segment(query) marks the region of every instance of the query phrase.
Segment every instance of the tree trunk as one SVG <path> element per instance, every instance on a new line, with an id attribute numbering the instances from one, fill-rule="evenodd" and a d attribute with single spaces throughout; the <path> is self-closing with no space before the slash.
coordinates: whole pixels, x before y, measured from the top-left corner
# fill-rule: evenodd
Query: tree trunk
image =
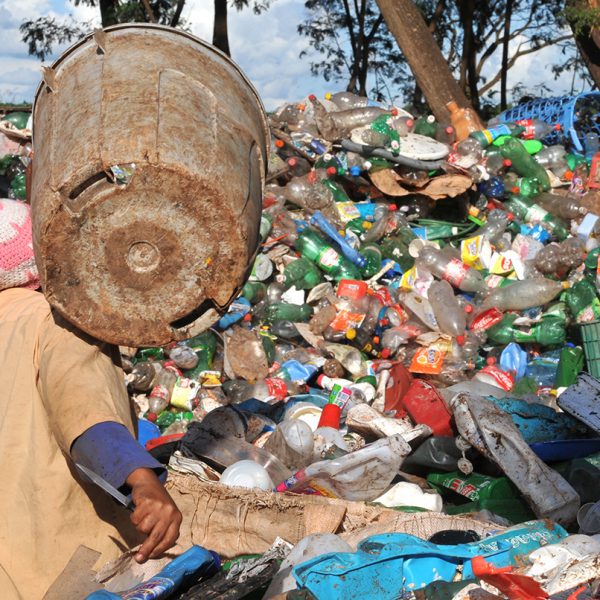
<path id="1" fill-rule="evenodd" d="M 504 23 L 504 39 L 502 49 L 501 77 L 500 106 L 501 111 L 506 110 L 508 104 L 507 101 L 507 87 L 508 65 L 509 37 L 510 37 L 512 13 L 513 9 L 513 0 L 507 0 L 506 5 L 506 9 Z"/>
<path id="2" fill-rule="evenodd" d="M 116 10 L 117 4 L 116 0 L 100 0 L 99 4 L 101 15 L 101 20 L 103 29 L 104 28 L 118 23 L 116 14 Z"/>
<path id="3" fill-rule="evenodd" d="M 215 11 L 214 20 L 213 37 L 212 44 L 229 56 L 231 56 L 228 39 L 227 7 L 227 0 L 214 0 L 214 5 Z"/>
<path id="4" fill-rule="evenodd" d="M 600 47 L 598 41 L 599 36 L 597 31 L 592 31 L 588 28 L 584 28 L 577 35 L 575 24 L 570 22 L 580 54 L 586 65 L 592 79 L 600 90 Z M 598 0 L 569 0 L 567 4 L 572 7 L 577 8 L 587 8 L 598 9 Z"/>
<path id="5" fill-rule="evenodd" d="M 458 5 L 462 28 L 463 28 L 463 48 L 461 60 L 461 78 L 460 83 L 468 94 L 472 104 L 475 109 L 479 109 L 479 96 L 477 87 L 478 79 L 476 68 L 476 51 L 473 27 L 474 20 L 475 4 L 475 0 L 461 0 L 456 4 Z"/>
<path id="6" fill-rule="evenodd" d="M 454 99 L 460 107 L 470 107 L 469 102 L 453 77 L 448 65 L 443 56 L 440 49 L 424 21 L 421 14 L 412 0 L 376 0 L 379 6 L 388 28 L 396 39 L 433 113 L 440 122 L 449 122 L 449 113 L 446 107 L 447 103 Z"/>

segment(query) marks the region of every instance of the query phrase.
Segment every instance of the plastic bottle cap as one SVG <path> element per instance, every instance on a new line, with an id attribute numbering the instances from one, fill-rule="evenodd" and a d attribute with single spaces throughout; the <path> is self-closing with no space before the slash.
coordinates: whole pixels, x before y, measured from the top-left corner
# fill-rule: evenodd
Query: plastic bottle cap
<path id="1" fill-rule="evenodd" d="M 317 428 L 326 427 L 330 427 L 334 429 L 339 429 L 340 425 L 340 418 L 342 410 L 338 405 L 329 403 L 323 407 L 319 422 Z"/>
<path id="2" fill-rule="evenodd" d="M 472 305 L 471 304 L 467 304 L 465 305 L 464 306 L 464 310 L 467 314 L 471 314 L 472 313 L 474 309 Z"/>
<path id="3" fill-rule="evenodd" d="M 408 128 L 412 128 L 414 125 L 414 120 L 412 119 L 407 119 L 406 121 L 406 125 Z"/>
<path id="4" fill-rule="evenodd" d="M 509 221 L 513 221 L 514 219 L 514 214 L 509 212 L 509 213 L 506 214 L 507 217 Z"/>
<path id="5" fill-rule="evenodd" d="M 454 132 L 454 128 L 452 126 L 448 126 L 445 128 L 445 132 L 448 134 L 452 134 Z"/>
<path id="6" fill-rule="evenodd" d="M 396 116 L 400 113 L 396 107 L 393 107 L 390 112 L 391 112 L 391 115 L 395 117 Z"/>
<path id="7" fill-rule="evenodd" d="M 398 210 L 398 208 L 396 204 L 389 204 L 388 206 L 388 210 L 393 212 Z"/>
<path id="8" fill-rule="evenodd" d="M 384 348 L 381 352 L 381 358 L 386 359 L 387 359 L 391 356 L 391 352 L 389 348 Z"/>
<path id="9" fill-rule="evenodd" d="M 276 141 L 275 139 L 275 146 L 278 148 L 283 148 L 285 145 L 286 144 L 282 141 L 284 140 L 277 139 Z"/>
<path id="10" fill-rule="evenodd" d="M 495 205 L 492 201 L 488 201 L 486 205 L 487 210 L 493 210 L 497 207 Z"/>
<path id="11" fill-rule="evenodd" d="M 373 342 L 374 344 L 378 344 L 380 341 L 380 340 L 379 336 L 374 336 L 373 338 Z"/>
<path id="12" fill-rule="evenodd" d="M 435 122 L 435 116 L 433 115 L 429 115 L 426 120 L 430 124 Z"/>
<path id="13" fill-rule="evenodd" d="M 464 335 L 460 335 L 456 337 L 456 340 L 459 346 L 463 346 L 464 345 L 466 340 Z"/>
<path id="14" fill-rule="evenodd" d="M 310 94 L 308 97 L 309 100 L 312 101 L 316 100 L 317 98 L 315 94 Z"/>
<path id="15" fill-rule="evenodd" d="M 248 313 L 244 315 L 243 320 L 247 322 L 251 321 L 252 317 L 251 313 Z"/>
<path id="16" fill-rule="evenodd" d="M 331 166 L 329 167 L 328 167 L 326 171 L 329 176 L 337 174 L 337 170 L 335 167 Z"/>
<path id="17" fill-rule="evenodd" d="M 356 338 L 357 334 L 356 330 L 351 328 L 346 333 L 346 337 L 348 340 L 352 340 Z"/>
<path id="18" fill-rule="evenodd" d="M 387 318 L 382 318 L 380 321 L 381 326 L 383 327 L 387 327 L 389 324 L 389 319 Z"/>
<path id="19" fill-rule="evenodd" d="M 297 108 L 302 112 L 304 112 L 306 109 L 306 105 L 303 103 L 299 103 L 298 105 L 297 103 Z"/>
<path id="20" fill-rule="evenodd" d="M 520 192 L 520 188 L 518 186 L 514 186 L 511 188 L 511 192 L 514 194 L 518 194 Z"/>
<path id="21" fill-rule="evenodd" d="M 325 98 L 326 100 L 330 100 L 332 96 L 331 92 L 328 92 L 325 94 Z"/>
<path id="22" fill-rule="evenodd" d="M 486 362 L 487 364 L 491 366 L 496 364 L 497 361 L 495 357 L 487 357 Z"/>
<path id="23" fill-rule="evenodd" d="M 372 228 L 373 224 L 372 222 L 367 221 L 363 221 L 362 225 L 365 230 L 368 230 Z"/>
<path id="24" fill-rule="evenodd" d="M 503 162 L 503 166 L 508 168 L 508 167 L 512 166 L 512 161 L 509 159 L 504 159 Z"/>
<path id="25" fill-rule="evenodd" d="M 298 160 L 296 158 L 292 157 L 287 160 L 288 165 L 292 167 L 296 166 L 298 164 Z"/>
<path id="26" fill-rule="evenodd" d="M 564 174 L 564 176 L 563 176 L 565 180 L 570 181 L 573 179 L 573 173 L 571 170 L 567 170 Z"/>
<path id="27" fill-rule="evenodd" d="M 560 131 L 562 129 L 562 125 L 558 123 L 553 126 L 553 127 L 556 131 Z"/>
<path id="28" fill-rule="evenodd" d="M 148 413 L 145 418 L 149 421 L 151 422 L 155 422 L 157 419 L 157 414 L 152 412 L 153 413 Z"/>

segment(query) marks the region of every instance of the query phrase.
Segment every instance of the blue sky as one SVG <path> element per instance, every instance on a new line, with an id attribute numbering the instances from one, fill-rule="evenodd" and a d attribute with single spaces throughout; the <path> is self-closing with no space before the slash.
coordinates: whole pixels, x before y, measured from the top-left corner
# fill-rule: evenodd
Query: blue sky
<path id="1" fill-rule="evenodd" d="M 259 92 L 267 109 L 271 110 L 287 101 L 299 101 L 312 92 L 322 97 L 327 91 L 335 91 L 343 87 L 342 83 L 328 83 L 310 74 L 310 58 L 298 59 L 300 52 L 307 49 L 307 40 L 297 35 L 296 26 L 304 17 L 303 0 L 274 0 L 271 9 L 261 16 L 254 15 L 251 10 L 229 12 L 229 29 L 232 58 L 240 65 Z M 26 45 L 22 42 L 18 27 L 24 19 L 50 15 L 60 20 L 69 14 L 82 21 L 93 21 L 99 25 L 99 12 L 97 8 L 76 7 L 66 0 L 0 0 L 0 101 L 32 101 L 40 76 L 41 61 L 28 56 Z M 519 60 L 509 75 L 509 86 L 519 81 L 525 81 L 531 86 L 544 81 L 558 95 L 569 92 L 571 85 L 571 75 L 555 83 L 548 66 L 557 58 L 554 49 L 547 49 Z M 183 15 L 190 25 L 192 33 L 205 40 L 212 38 L 213 0 L 187 0 Z M 577 81 L 576 90 L 581 87 Z"/>

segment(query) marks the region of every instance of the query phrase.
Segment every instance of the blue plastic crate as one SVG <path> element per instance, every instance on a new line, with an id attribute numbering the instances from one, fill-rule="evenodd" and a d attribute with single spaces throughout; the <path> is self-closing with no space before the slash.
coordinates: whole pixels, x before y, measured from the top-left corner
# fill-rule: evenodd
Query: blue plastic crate
<path id="1" fill-rule="evenodd" d="M 542 140 L 547 145 L 563 143 L 570 145 L 572 150 L 580 155 L 584 153 L 584 135 L 593 132 L 600 134 L 600 92 L 587 92 L 576 96 L 566 96 L 550 98 L 539 98 L 516 106 L 498 115 L 497 119 L 501 122 L 513 122 L 520 119 L 539 119 L 551 125 L 560 124 L 562 129 L 551 133 Z"/>

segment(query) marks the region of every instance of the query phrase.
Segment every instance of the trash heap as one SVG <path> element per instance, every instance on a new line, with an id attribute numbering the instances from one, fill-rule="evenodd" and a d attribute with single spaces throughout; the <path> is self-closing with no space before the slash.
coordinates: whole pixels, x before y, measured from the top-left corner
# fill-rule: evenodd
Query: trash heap
<path id="1" fill-rule="evenodd" d="M 16 111 L 4 115 L 0 115 L 0 197 L 22 200 L 26 199 L 26 181 L 25 172 L 31 158 L 32 151 L 31 140 L 30 112 Z"/>
<path id="2" fill-rule="evenodd" d="M 579 587 L 590 598 L 600 578 L 600 420 L 597 415 L 600 371 L 600 160 L 598 97 L 592 95 L 578 115 L 579 129 L 534 117 L 507 120 L 503 114 L 485 127 L 473 112 L 449 103 L 450 122 L 441 124 L 431 116 L 416 117 L 399 108 L 386 108 L 347 92 L 281 106 L 271 117 L 272 146 L 260 228 L 262 242 L 250 278 L 225 315 L 208 330 L 188 340 L 161 348 L 122 348 L 127 385 L 140 412 L 140 442 L 176 473 L 191 473 L 213 485 L 247 488 L 261 497 L 297 495 L 368 503 L 403 513 L 435 515 L 453 526 L 417 536 L 401 528 L 354 532 L 355 544 L 340 536 L 310 536 L 295 545 L 278 541 L 269 597 L 286 592 L 289 598 L 467 598 L 475 590 L 490 598 L 547 598 Z M 14 197 L 21 198 L 22 145 L 0 161 Z M 181 598 L 210 598 L 211 579 Z"/>

